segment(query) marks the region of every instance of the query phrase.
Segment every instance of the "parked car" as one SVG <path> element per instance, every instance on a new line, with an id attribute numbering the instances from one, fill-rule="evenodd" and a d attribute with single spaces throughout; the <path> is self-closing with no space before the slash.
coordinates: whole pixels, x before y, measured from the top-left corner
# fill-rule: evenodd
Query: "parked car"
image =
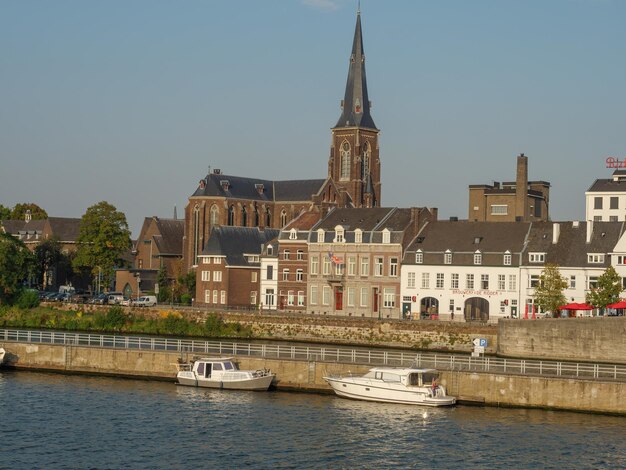
<path id="1" fill-rule="evenodd" d="M 133 299 L 125 298 L 121 301 L 120 300 L 120 305 L 125 306 L 131 306 L 134 300 Z"/>
<path id="2" fill-rule="evenodd" d="M 111 304 L 120 304 L 124 299 L 124 295 L 120 292 L 109 292 L 108 295 L 108 303 Z"/>
<path id="3" fill-rule="evenodd" d="M 134 306 L 147 307 L 151 307 L 157 305 L 157 300 L 156 296 L 150 295 L 147 296 L 143 296 L 136 299 L 132 302 L 133 307 Z"/>
<path id="4" fill-rule="evenodd" d="M 101 293 L 90 300 L 89 303 L 95 304 L 104 305 L 108 303 L 108 294 Z"/>

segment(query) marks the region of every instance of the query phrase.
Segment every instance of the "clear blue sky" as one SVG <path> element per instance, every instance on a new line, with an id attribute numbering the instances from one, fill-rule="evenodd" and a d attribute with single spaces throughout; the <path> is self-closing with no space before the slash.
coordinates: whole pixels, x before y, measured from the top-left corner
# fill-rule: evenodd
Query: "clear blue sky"
<path id="1" fill-rule="evenodd" d="M 210 166 L 228 174 L 275 179 L 326 178 L 331 128 L 339 118 L 355 22 L 356 0 L 158 1 L 0 0 L 0 203 L 10 207 L 20 202 L 36 202 L 52 216 L 80 217 L 92 205 L 105 199 L 125 213 L 136 237 L 144 216 L 172 217 L 175 204 L 181 218 L 186 201 Z M 515 179 L 515 157 L 522 151 L 529 156 L 529 178 L 551 181 L 551 217 L 558 221 L 584 218 L 584 192 L 596 178 L 610 177 L 605 165 L 606 156 L 626 157 L 626 0 L 363 0 L 361 4 L 368 84 L 374 120 L 381 130 L 382 192 L 383 206 L 438 206 L 441 216 L 467 218 L 468 185 Z"/>

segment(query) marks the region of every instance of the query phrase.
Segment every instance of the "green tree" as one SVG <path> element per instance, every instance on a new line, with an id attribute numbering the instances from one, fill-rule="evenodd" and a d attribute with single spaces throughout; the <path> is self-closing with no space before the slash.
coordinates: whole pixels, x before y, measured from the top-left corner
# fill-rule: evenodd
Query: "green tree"
<path id="1" fill-rule="evenodd" d="M 28 278 L 31 272 L 34 258 L 32 254 L 21 241 L 8 234 L 0 233 L 0 304 L 12 302 L 22 289 L 24 281 Z"/>
<path id="2" fill-rule="evenodd" d="M 108 284 L 112 280 L 114 267 L 119 266 L 123 263 L 121 258 L 131 246 L 130 233 L 125 215 L 108 202 L 104 201 L 88 208 L 81 220 L 79 235 L 77 242 L 78 246 L 77 252 L 73 262 L 74 269 L 79 272 L 89 269 L 92 276 L 96 276 L 101 270 L 103 278 Z"/>
<path id="3" fill-rule="evenodd" d="M 10 219 L 10 216 L 11 212 L 10 208 L 3 206 L 5 205 L 0 204 L 0 221 L 2 220 L 6 220 Z"/>
<path id="4" fill-rule="evenodd" d="M 157 278 L 157 282 L 159 287 L 158 298 L 158 302 L 165 302 L 170 300 L 170 294 L 171 294 L 169 286 L 169 282 L 165 266 L 161 266 L 158 273 Z"/>
<path id="5" fill-rule="evenodd" d="M 20 203 L 15 205 L 15 206 L 11 212 L 10 217 L 13 220 L 24 220 L 27 211 L 30 210 L 31 219 L 36 220 L 47 219 L 48 217 L 47 212 L 36 204 L 32 203 Z"/>
<path id="6" fill-rule="evenodd" d="M 35 274 L 37 278 L 37 282 L 45 291 L 48 286 L 53 285 L 54 275 L 63 256 L 61 249 L 61 245 L 58 237 L 52 237 L 41 242 L 34 250 L 35 264 Z"/>
<path id="7" fill-rule="evenodd" d="M 553 315 L 558 309 L 558 307 L 566 304 L 566 299 L 563 291 L 568 285 L 566 280 L 562 277 L 558 266 L 553 264 L 546 264 L 539 278 L 539 282 L 535 288 L 534 298 L 536 303 L 540 306 L 543 311 L 551 312 Z"/>
<path id="8" fill-rule="evenodd" d="M 614 266 L 609 266 L 602 275 L 599 276 L 597 282 L 597 287 L 586 294 L 586 302 L 598 308 L 605 309 L 607 305 L 619 301 L 619 297 L 622 290 L 622 279 L 613 267 Z"/>

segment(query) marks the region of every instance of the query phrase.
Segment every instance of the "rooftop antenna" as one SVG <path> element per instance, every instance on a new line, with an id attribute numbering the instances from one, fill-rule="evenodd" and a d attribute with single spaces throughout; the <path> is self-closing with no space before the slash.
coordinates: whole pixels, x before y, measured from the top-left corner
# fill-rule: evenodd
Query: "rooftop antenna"
<path id="1" fill-rule="evenodd" d="M 211 167 L 209 164 L 208 169 L 208 175 L 212 174 L 211 173 Z"/>
<path id="2" fill-rule="evenodd" d="M 357 0 L 357 14 L 360 15 L 360 0 Z"/>
<path id="3" fill-rule="evenodd" d="M 175 204 L 174 207 L 174 217 L 173 217 L 176 221 L 177 219 L 177 209 Z"/>

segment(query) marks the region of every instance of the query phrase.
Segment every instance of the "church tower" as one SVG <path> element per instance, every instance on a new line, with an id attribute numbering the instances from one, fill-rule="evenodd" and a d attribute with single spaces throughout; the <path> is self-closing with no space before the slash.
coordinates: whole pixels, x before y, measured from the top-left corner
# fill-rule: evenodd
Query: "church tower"
<path id="1" fill-rule="evenodd" d="M 332 132 L 332 139 L 328 169 L 329 176 L 347 197 L 347 203 L 355 207 L 375 207 L 381 205 L 380 165 L 378 140 L 379 131 L 376 127 L 370 113 L 371 104 L 368 97 L 365 68 L 365 57 L 363 47 L 360 12 L 358 10 L 352 49 L 350 57 L 347 82 L 344 99 L 341 101 L 342 113 Z"/>

